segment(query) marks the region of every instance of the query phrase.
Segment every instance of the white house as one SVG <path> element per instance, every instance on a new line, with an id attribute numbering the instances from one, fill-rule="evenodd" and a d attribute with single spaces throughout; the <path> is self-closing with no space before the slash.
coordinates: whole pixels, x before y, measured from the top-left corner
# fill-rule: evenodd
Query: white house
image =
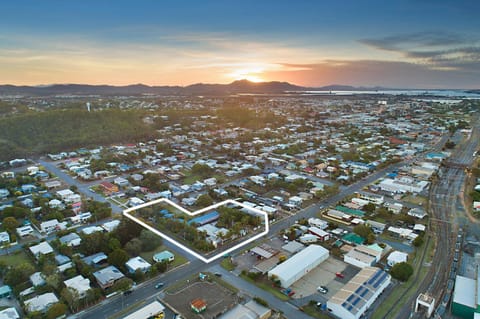
<path id="1" fill-rule="evenodd" d="M 303 201 L 303 199 L 301 197 L 297 196 L 293 196 L 289 198 L 289 204 L 293 205 L 297 207 L 301 206 L 301 205 Z"/>
<path id="2" fill-rule="evenodd" d="M 0 245 L 4 245 L 9 243 L 10 242 L 10 238 L 8 232 L 4 231 L 6 232 L 0 232 Z"/>
<path id="3" fill-rule="evenodd" d="M 35 297 L 25 301 L 25 305 L 28 312 L 44 312 L 50 308 L 50 306 L 60 301 L 58 299 L 54 293 L 49 292 Z"/>
<path id="4" fill-rule="evenodd" d="M 112 221 L 104 223 L 101 227 L 107 232 L 111 232 L 117 228 L 120 223 L 120 220 L 112 220 Z"/>
<path id="5" fill-rule="evenodd" d="M 75 233 L 71 233 L 69 234 L 68 234 L 59 238 L 60 242 L 70 247 L 76 247 L 80 245 L 81 241 L 81 239 L 79 235 Z"/>
<path id="6" fill-rule="evenodd" d="M 398 263 L 403 262 L 407 262 L 408 258 L 408 254 L 403 252 L 397 251 L 393 251 L 387 258 L 387 263 L 389 266 L 393 266 Z"/>
<path id="7" fill-rule="evenodd" d="M 81 232 L 86 235 L 89 235 L 95 232 L 102 232 L 103 230 L 103 228 L 99 226 L 90 226 L 82 229 Z"/>
<path id="8" fill-rule="evenodd" d="M 56 230 L 56 229 L 59 224 L 58 220 L 56 219 L 52 219 L 42 222 L 40 225 L 41 231 L 42 233 L 46 233 L 48 234 Z"/>
<path id="9" fill-rule="evenodd" d="M 44 255 L 55 252 L 48 242 L 42 242 L 38 244 L 33 246 L 32 246 L 29 248 L 32 254 L 38 259 L 40 255 Z"/>
<path id="10" fill-rule="evenodd" d="M 69 189 L 63 189 L 65 190 L 60 190 L 56 192 L 57 196 L 58 196 L 63 200 L 64 200 L 69 196 L 73 195 L 75 193 Z"/>
<path id="11" fill-rule="evenodd" d="M 145 273 L 146 272 L 150 269 L 151 265 L 141 257 L 137 255 L 137 257 L 132 258 L 125 263 L 125 264 L 127 268 L 130 273 L 134 273 L 137 271 L 135 270 L 140 270 Z"/>
<path id="12" fill-rule="evenodd" d="M 70 279 L 64 281 L 65 286 L 69 289 L 77 292 L 79 298 L 84 298 L 86 295 L 88 290 L 91 289 L 90 285 L 90 281 L 88 278 L 84 278 L 81 274 Z"/>
<path id="13" fill-rule="evenodd" d="M 25 237 L 30 235 L 33 234 L 34 231 L 33 228 L 29 225 L 25 226 L 19 227 L 16 229 L 17 234 L 21 237 Z"/>

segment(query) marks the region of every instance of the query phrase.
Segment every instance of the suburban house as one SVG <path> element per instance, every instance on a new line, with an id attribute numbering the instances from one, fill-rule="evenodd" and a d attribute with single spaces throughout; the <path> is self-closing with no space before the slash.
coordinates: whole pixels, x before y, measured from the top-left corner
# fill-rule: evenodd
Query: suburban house
<path id="1" fill-rule="evenodd" d="M 97 267 L 108 260 L 108 257 L 105 253 L 101 252 L 100 252 L 95 254 L 82 258 L 82 261 L 91 266 Z"/>
<path id="2" fill-rule="evenodd" d="M 29 277 L 30 281 L 34 287 L 38 287 L 43 286 L 47 283 L 46 282 L 41 272 L 35 272 Z"/>
<path id="3" fill-rule="evenodd" d="M 150 269 L 151 265 L 141 257 L 137 255 L 137 257 L 132 258 L 125 263 L 125 265 L 130 273 L 134 273 L 138 270 L 139 270 L 145 273 L 146 272 Z"/>
<path id="4" fill-rule="evenodd" d="M 57 219 L 52 219 L 43 222 L 40 224 L 40 228 L 42 233 L 46 233 L 48 234 L 56 230 L 59 223 Z"/>
<path id="5" fill-rule="evenodd" d="M 25 301 L 25 306 L 28 312 L 39 312 L 43 313 L 47 311 L 49 307 L 56 303 L 60 301 L 59 300 L 54 293 L 49 292 L 35 297 Z"/>
<path id="6" fill-rule="evenodd" d="M 91 289 L 90 285 L 90 281 L 88 278 L 84 278 L 81 274 L 70 279 L 64 281 L 65 286 L 69 289 L 77 292 L 79 298 L 84 298 L 86 295 L 88 290 Z"/>
<path id="7" fill-rule="evenodd" d="M 4 245 L 9 243 L 10 242 L 10 238 L 8 232 L 4 231 L 6 232 L 0 232 L 0 245 Z"/>
<path id="8" fill-rule="evenodd" d="M 116 185 L 106 181 L 104 181 L 99 184 L 103 191 L 108 195 L 115 193 L 116 193 L 119 191 L 119 187 Z"/>
<path id="9" fill-rule="evenodd" d="M 42 242 L 38 244 L 33 246 L 32 246 L 29 248 L 32 254 L 38 259 L 40 256 L 41 255 L 46 255 L 54 252 L 53 248 L 52 248 L 48 242 Z"/>
<path id="10" fill-rule="evenodd" d="M 93 273 L 93 275 L 95 278 L 98 284 L 102 289 L 106 289 L 110 287 L 117 281 L 120 279 L 126 277 L 114 266 L 112 265 L 107 267 Z"/>
<path id="11" fill-rule="evenodd" d="M 158 263 L 159 262 L 171 262 L 173 261 L 175 256 L 170 251 L 166 250 L 156 254 L 153 256 L 153 260 Z"/>
<path id="12" fill-rule="evenodd" d="M 59 238 L 60 242 L 70 247 L 76 247 L 80 245 L 81 241 L 81 239 L 79 235 L 75 233 L 71 233 L 69 234 L 68 234 Z"/>

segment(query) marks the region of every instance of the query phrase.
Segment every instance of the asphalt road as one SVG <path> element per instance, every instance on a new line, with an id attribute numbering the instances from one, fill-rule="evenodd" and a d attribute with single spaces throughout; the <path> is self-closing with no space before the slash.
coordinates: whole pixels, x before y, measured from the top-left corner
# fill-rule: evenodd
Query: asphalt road
<path id="1" fill-rule="evenodd" d="M 310 318 L 291 304 L 284 302 L 276 298 L 267 292 L 237 277 L 232 273 L 226 271 L 222 268 L 218 266 L 218 261 L 211 264 L 205 264 L 200 261 L 192 259 L 189 264 L 179 269 L 163 275 L 149 282 L 137 286 L 136 291 L 128 297 L 118 296 L 109 299 L 81 313 L 71 316 L 71 318 L 107 318 L 124 308 L 133 305 L 142 300 L 152 300 L 158 292 L 154 287 L 156 282 L 161 281 L 167 284 L 171 284 L 183 278 L 192 274 L 212 269 L 216 272 L 221 272 L 225 281 L 232 283 L 240 289 L 247 295 L 252 297 L 258 296 L 266 300 L 272 308 L 283 311 L 287 316 L 287 318 Z M 271 225 L 270 230 L 270 235 L 274 235 L 281 230 L 290 226 L 298 219 L 316 216 L 321 209 L 329 206 L 350 195 L 383 176 L 388 172 L 404 164 L 398 163 L 391 166 L 375 172 L 369 176 L 352 185 L 348 186 L 337 194 L 321 202 L 312 205 L 300 211 L 296 214 Z M 178 249 L 171 247 L 174 250 L 178 251 Z M 186 254 L 182 250 L 181 254 Z"/>
<path id="2" fill-rule="evenodd" d="M 107 202 L 107 200 L 102 196 L 90 190 L 91 186 L 98 182 L 81 182 L 66 173 L 56 166 L 54 162 L 46 161 L 42 159 L 38 159 L 37 162 L 44 167 L 48 171 L 58 177 L 66 183 L 71 186 L 76 186 L 79 192 L 85 196 L 99 202 Z M 112 212 L 115 214 L 120 214 L 124 210 L 119 206 L 113 203 L 109 202 L 112 208 Z"/>
<path id="3" fill-rule="evenodd" d="M 156 282 L 161 281 L 166 283 L 166 285 L 171 284 L 189 275 L 208 270 L 213 268 L 216 271 L 222 272 L 224 280 L 237 286 L 247 295 L 252 297 L 259 296 L 268 301 L 270 306 L 275 309 L 282 310 L 286 315 L 288 312 L 287 318 L 309 318 L 304 313 L 300 311 L 293 305 L 279 300 L 268 293 L 244 281 L 237 277 L 232 273 L 225 271 L 218 266 L 218 261 L 211 264 L 205 264 L 188 256 L 191 260 L 190 263 L 178 269 L 158 277 L 150 281 L 137 286 L 134 293 L 127 297 L 121 296 L 116 296 L 108 299 L 97 305 L 77 314 L 70 316 L 70 318 L 109 318 L 122 309 L 136 304 L 141 301 L 152 300 L 159 293 L 154 287 Z M 355 192 L 359 191 L 371 183 L 383 176 L 388 172 L 400 167 L 409 161 L 403 161 L 377 171 L 357 182 L 349 186 L 343 188 L 336 194 L 320 202 L 313 204 L 306 208 L 301 210 L 294 215 L 286 218 L 270 226 L 270 235 L 274 235 L 281 230 L 290 226 L 297 220 L 303 218 L 315 217 L 321 209 L 332 205 Z M 80 191 L 88 196 L 92 194 L 88 189 L 89 186 L 83 185 L 60 170 L 49 162 L 39 161 L 48 170 L 52 172 L 69 184 L 77 186 Z M 98 199 L 94 197 L 95 200 L 106 201 L 99 195 Z M 120 206 L 116 208 L 121 211 Z"/>

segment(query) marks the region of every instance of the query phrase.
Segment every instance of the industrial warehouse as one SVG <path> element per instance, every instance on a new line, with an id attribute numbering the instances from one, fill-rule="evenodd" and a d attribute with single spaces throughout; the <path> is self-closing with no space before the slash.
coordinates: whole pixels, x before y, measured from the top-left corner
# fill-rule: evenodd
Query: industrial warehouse
<path id="1" fill-rule="evenodd" d="M 364 313 L 374 302 L 377 298 L 390 283 L 391 281 L 391 276 L 387 273 L 380 269 L 375 267 L 365 267 L 331 298 L 327 301 L 327 307 L 332 310 L 332 313 L 342 319 L 359 319 Z"/>
<path id="2" fill-rule="evenodd" d="M 317 245 L 310 245 L 298 253 L 268 272 L 268 277 L 275 277 L 279 280 L 282 287 L 287 288 L 321 263 L 329 258 L 329 251 L 321 246 Z"/>

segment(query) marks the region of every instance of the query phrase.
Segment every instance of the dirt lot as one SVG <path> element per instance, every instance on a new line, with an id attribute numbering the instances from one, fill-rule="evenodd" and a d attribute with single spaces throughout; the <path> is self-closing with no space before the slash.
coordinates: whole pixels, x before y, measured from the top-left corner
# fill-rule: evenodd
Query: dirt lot
<path id="1" fill-rule="evenodd" d="M 189 319 L 206 318 L 212 318 L 224 312 L 232 307 L 236 304 L 238 299 L 235 293 L 225 288 L 214 282 L 202 281 L 204 282 L 195 282 L 188 285 L 174 293 L 166 293 L 163 301 L 178 312 L 185 318 Z M 192 311 L 190 307 L 190 302 L 197 298 L 201 298 L 207 302 L 207 310 L 198 315 Z"/>
<path id="2" fill-rule="evenodd" d="M 332 257 L 329 258 L 292 285 L 292 288 L 296 293 L 293 298 L 299 298 L 308 296 L 317 293 L 317 287 L 321 285 L 326 286 L 329 290 L 327 294 L 322 294 L 324 297 L 329 298 L 335 294 L 339 290 L 358 272 L 358 269 L 349 266 L 342 261 Z M 340 272 L 346 276 L 342 279 L 336 277 L 336 272 Z"/>

